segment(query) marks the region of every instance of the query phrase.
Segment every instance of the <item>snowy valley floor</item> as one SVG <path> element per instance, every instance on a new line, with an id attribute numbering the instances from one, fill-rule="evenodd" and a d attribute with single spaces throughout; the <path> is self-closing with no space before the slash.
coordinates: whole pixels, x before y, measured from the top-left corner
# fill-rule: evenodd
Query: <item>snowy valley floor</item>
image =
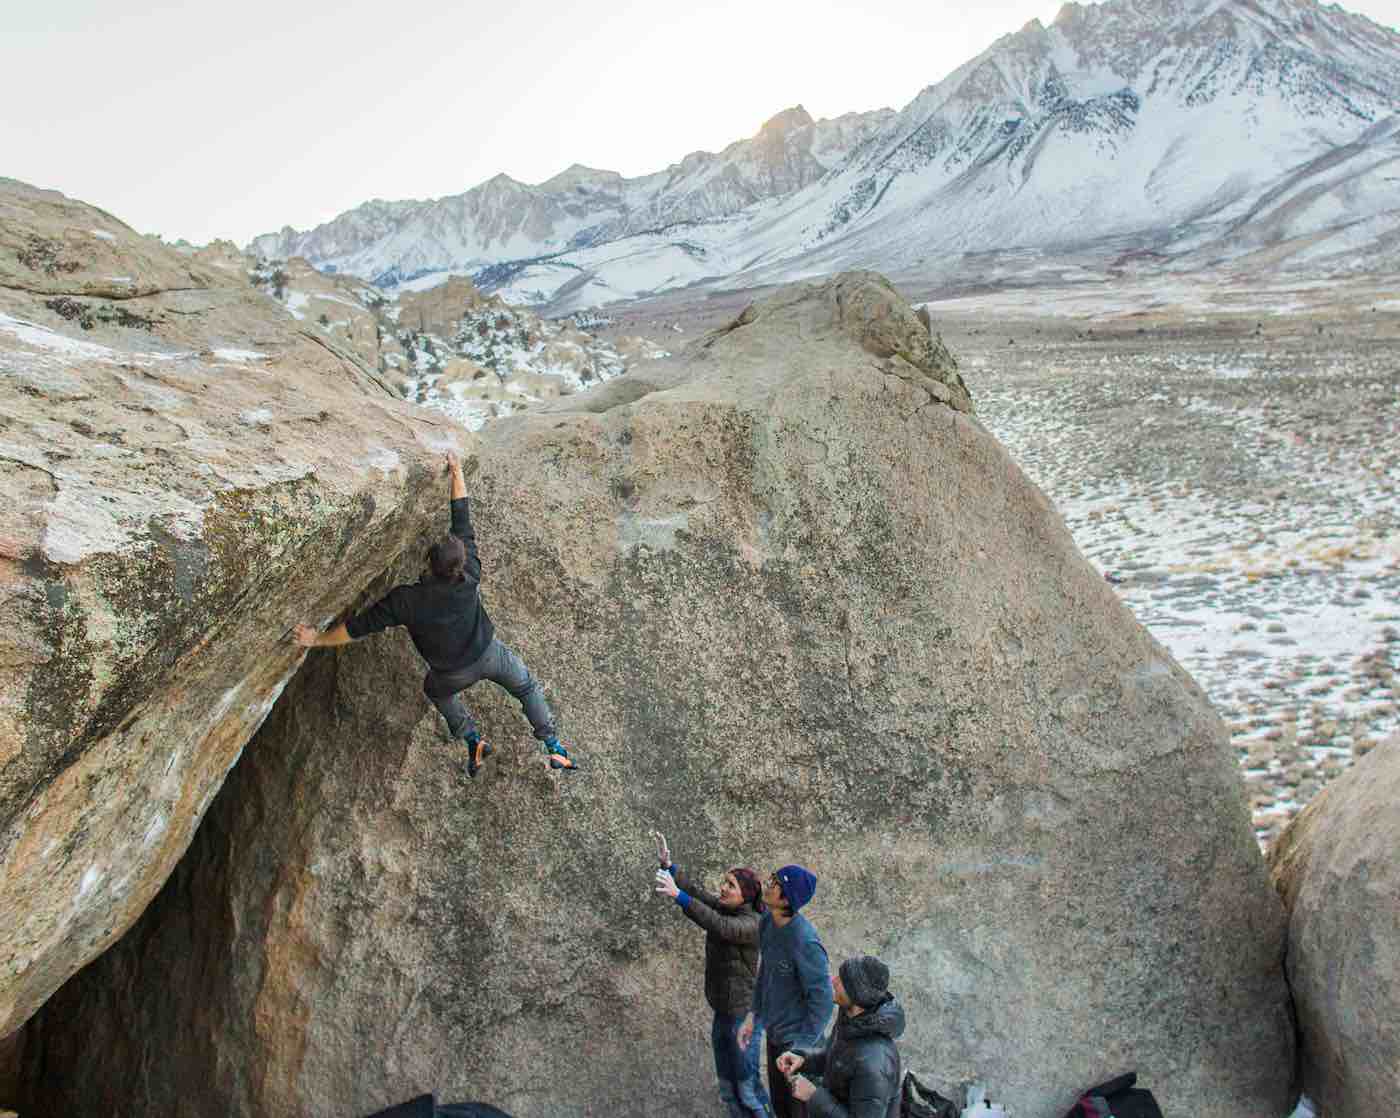
<path id="1" fill-rule="evenodd" d="M 1400 748 L 1400 286 L 1366 282 L 1242 285 L 1223 278 L 1156 276 L 1065 287 L 986 291 L 949 298 L 903 278 L 900 289 L 923 302 L 958 360 L 982 420 L 1058 506 L 1081 549 L 1117 588 L 1124 601 L 1209 693 L 1237 746 L 1259 840 L 1266 844 L 1321 787 L 1370 747 Z M 753 294 L 727 293 L 713 297 L 675 295 L 615 312 L 615 331 L 646 334 L 674 349 L 738 313 Z"/>

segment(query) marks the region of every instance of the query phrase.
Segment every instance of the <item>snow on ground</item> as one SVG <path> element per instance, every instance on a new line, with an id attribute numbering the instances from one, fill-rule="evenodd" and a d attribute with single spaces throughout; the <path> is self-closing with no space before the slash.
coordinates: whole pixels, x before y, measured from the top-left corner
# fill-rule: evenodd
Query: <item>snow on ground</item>
<path id="1" fill-rule="evenodd" d="M 0 313 L 0 329 L 34 350 L 61 359 L 115 361 L 121 355 L 109 347 L 68 337 L 41 326 Z"/>
<path id="2" fill-rule="evenodd" d="M 1124 602 L 1204 688 L 1229 726 L 1245 772 L 1258 835 L 1264 842 L 1354 756 L 1400 733 L 1400 369 L 1392 345 L 1313 334 L 1314 320 L 1287 339 L 1271 339 L 1238 322 L 1232 338 L 1202 327 L 1196 337 L 1158 341 L 1127 328 L 1051 332 L 1023 319 L 953 341 L 982 420 L 1056 504 L 1084 555 L 1116 585 Z M 1047 303 L 1080 296 L 1038 294 L 1019 310 L 1040 314 Z M 943 302 L 930 305 L 936 324 L 952 322 Z"/>
<path id="3" fill-rule="evenodd" d="M 426 291 L 443 284 L 456 276 L 470 271 L 470 268 L 464 267 L 456 271 L 446 270 L 428 273 L 400 283 L 393 290 L 396 295 Z"/>
<path id="4" fill-rule="evenodd" d="M 359 311 L 364 309 L 363 301 L 357 301 L 351 298 L 341 296 L 327 292 L 315 293 L 315 298 L 323 302 L 337 303 L 352 308 Z"/>
<path id="5" fill-rule="evenodd" d="M 121 349 L 68 336 L 47 327 L 0 313 L 0 329 L 28 348 L 29 353 L 10 353 L 10 357 L 19 365 L 19 358 L 24 357 L 23 365 L 32 369 L 62 373 L 71 361 L 97 361 L 112 365 L 141 366 L 189 358 L 195 355 L 186 350 L 153 351 Z"/>
<path id="6" fill-rule="evenodd" d="M 386 369 L 393 368 L 403 395 L 422 405 L 443 412 L 475 431 L 490 420 L 514 414 L 532 404 L 585 390 L 625 373 L 630 359 L 591 334 L 578 329 L 571 321 L 553 322 L 511 305 L 487 305 L 464 311 L 451 338 L 400 329 L 393 335 L 407 357 L 389 351 L 383 354 Z M 639 350 L 632 359 L 653 359 L 667 354 L 658 346 Z M 391 324 L 398 306 L 383 309 L 383 324 Z"/>
<path id="7" fill-rule="evenodd" d="M 213 350 L 213 355 L 220 360 L 235 363 L 243 363 L 263 361 L 268 360 L 268 355 L 257 351 L 237 348 L 217 348 Z"/>
<path id="8" fill-rule="evenodd" d="M 933 317 L 1040 318 L 1050 319 L 1071 318 L 1102 319 L 1126 315 L 1171 314 L 1199 319 L 1236 313 L 1282 317 L 1309 310 L 1346 306 L 1356 299 L 1356 286 L 1331 280 L 1288 279 L 1262 284 L 1250 276 L 1223 269 L 1211 275 L 1162 273 L 1143 276 L 1108 276 L 1099 268 L 1048 260 L 1035 250 L 1022 260 L 1010 253 L 999 254 L 994 265 L 979 271 L 979 279 L 990 284 L 1003 282 L 1016 285 L 928 303 Z M 1031 281 L 1041 272 L 1055 287 L 1032 286 Z M 1400 300 L 1391 300 L 1388 310 L 1400 308 Z M 1383 298 L 1373 305 L 1387 310 Z"/>

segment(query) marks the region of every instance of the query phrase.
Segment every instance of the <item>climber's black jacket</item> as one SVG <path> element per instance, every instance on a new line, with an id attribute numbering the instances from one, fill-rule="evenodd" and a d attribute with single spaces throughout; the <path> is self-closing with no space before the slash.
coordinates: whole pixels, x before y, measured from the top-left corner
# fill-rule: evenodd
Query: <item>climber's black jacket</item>
<path id="1" fill-rule="evenodd" d="M 350 637 L 358 639 L 396 625 L 406 626 L 414 645 L 435 673 L 448 673 L 468 667 L 482 656 L 494 637 L 494 627 L 479 596 L 481 566 L 470 518 L 467 497 L 451 500 L 450 532 L 464 542 L 467 561 L 462 579 L 453 581 L 440 579 L 428 572 L 418 583 L 397 586 L 373 605 L 345 622 Z"/>

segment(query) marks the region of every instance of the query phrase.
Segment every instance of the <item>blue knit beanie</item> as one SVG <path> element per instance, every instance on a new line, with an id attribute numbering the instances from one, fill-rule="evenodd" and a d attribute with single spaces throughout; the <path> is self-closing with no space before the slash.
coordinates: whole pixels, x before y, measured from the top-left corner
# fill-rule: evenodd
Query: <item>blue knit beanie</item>
<path id="1" fill-rule="evenodd" d="M 802 908 L 814 896 L 817 880 L 814 874 L 801 865 L 792 864 L 783 867 L 777 871 L 776 876 L 781 886 L 784 897 L 794 912 Z"/>

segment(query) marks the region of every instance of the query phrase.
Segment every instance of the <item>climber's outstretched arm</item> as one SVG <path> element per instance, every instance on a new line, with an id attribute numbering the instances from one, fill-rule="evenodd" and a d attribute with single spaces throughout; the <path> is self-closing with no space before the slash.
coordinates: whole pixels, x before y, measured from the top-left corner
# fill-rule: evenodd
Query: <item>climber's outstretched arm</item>
<path id="1" fill-rule="evenodd" d="M 447 463 L 451 478 L 451 485 L 450 500 L 456 500 L 467 496 L 464 476 L 461 462 L 458 456 L 453 452 L 448 452 L 446 456 Z"/>
<path id="2" fill-rule="evenodd" d="M 310 625 L 302 624 L 295 625 L 294 638 L 298 644 L 304 647 L 329 647 L 347 644 L 353 640 L 343 622 L 322 633 Z"/>
<path id="3" fill-rule="evenodd" d="M 481 577 L 481 564 L 470 517 L 463 467 L 456 454 L 449 452 L 446 457 L 451 478 L 450 513 L 451 524 L 450 533 L 462 540 L 466 553 L 465 575 L 470 581 L 479 582 Z"/>

